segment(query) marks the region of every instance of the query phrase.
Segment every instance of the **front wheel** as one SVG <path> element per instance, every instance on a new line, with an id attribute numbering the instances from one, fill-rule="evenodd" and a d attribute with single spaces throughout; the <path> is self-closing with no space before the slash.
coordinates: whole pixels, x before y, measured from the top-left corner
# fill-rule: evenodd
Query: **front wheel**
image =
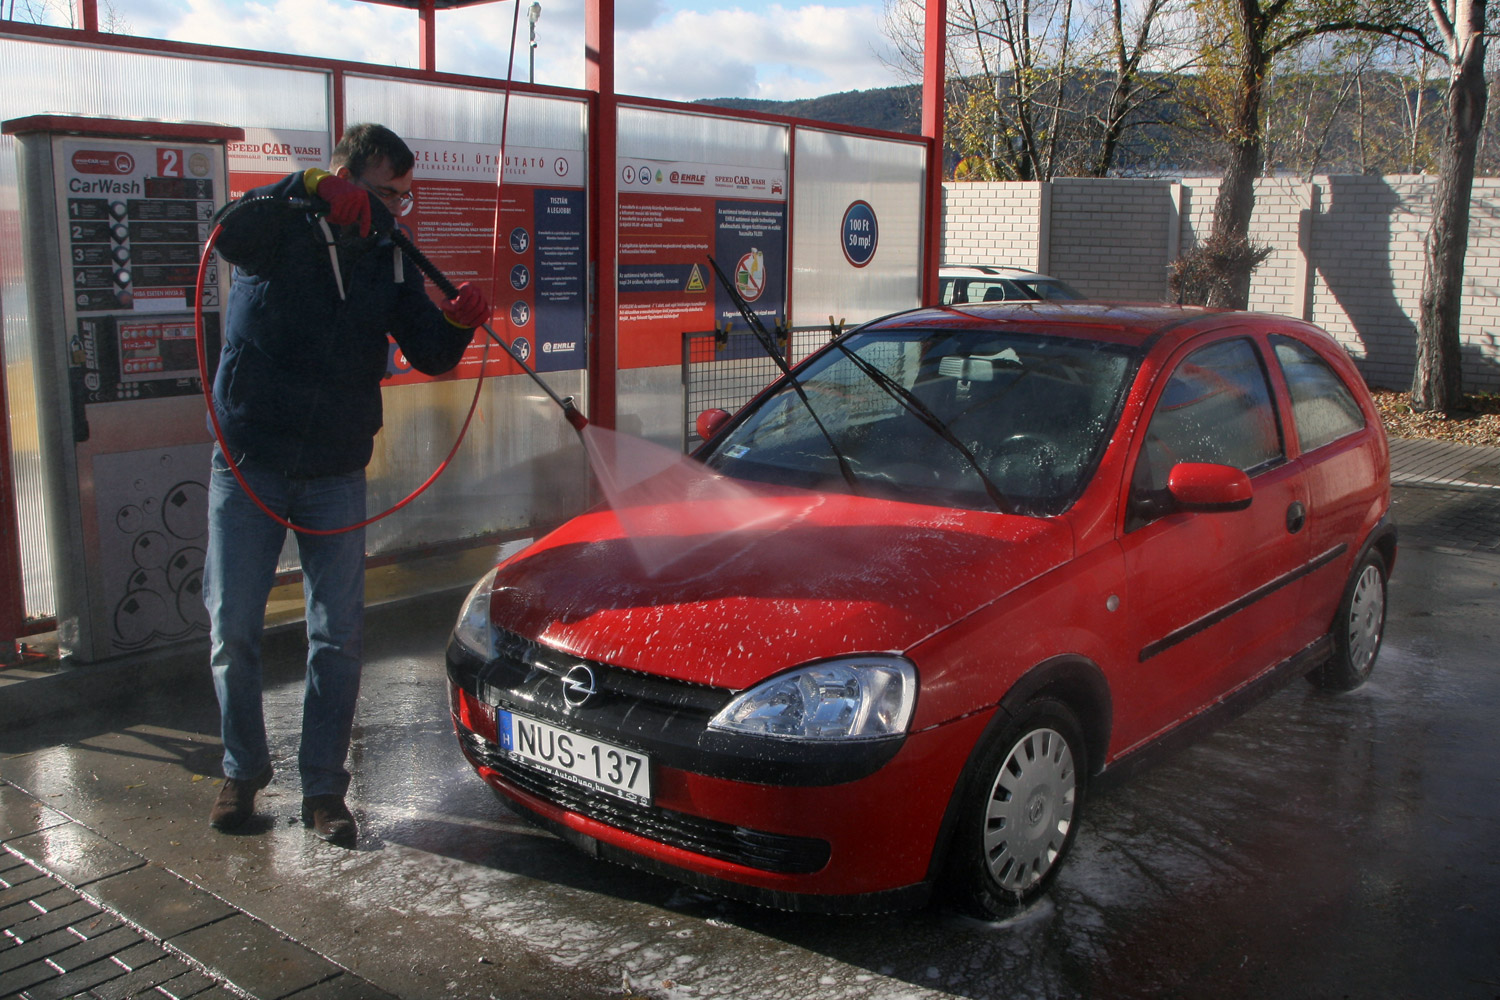
<path id="1" fill-rule="evenodd" d="M 981 752 L 970 788 L 965 792 L 946 872 L 947 896 L 957 907 L 985 918 L 1005 917 L 1040 895 L 1051 882 L 1076 837 L 1085 785 L 1086 759 L 1081 727 L 1072 711 L 1060 701 L 1041 699 L 1028 704 Z"/>
<path id="2" fill-rule="evenodd" d="M 1369 677 L 1381 644 L 1386 611 L 1386 564 L 1378 552 L 1370 550 L 1357 565 L 1345 589 L 1333 627 L 1334 652 L 1328 661 L 1313 670 L 1307 677 L 1314 685 L 1328 690 L 1344 692 L 1357 688 Z"/>

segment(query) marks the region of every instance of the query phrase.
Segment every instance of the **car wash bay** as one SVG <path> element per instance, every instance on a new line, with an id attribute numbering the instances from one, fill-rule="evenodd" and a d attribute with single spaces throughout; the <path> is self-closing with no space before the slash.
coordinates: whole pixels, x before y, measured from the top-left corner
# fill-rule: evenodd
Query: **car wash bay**
<path id="1" fill-rule="evenodd" d="M 1500 631 L 1500 517 L 1493 492 L 1397 485 L 1404 544 L 1392 583 L 1387 640 L 1372 682 L 1350 696 L 1328 697 L 1299 682 L 1210 737 L 1092 799 L 1074 857 L 1048 897 L 1012 922 L 985 925 L 937 909 L 875 917 L 835 918 L 764 911 L 591 859 L 510 816 L 461 759 L 447 717 L 441 650 L 462 594 L 447 592 L 374 612 L 352 762 L 351 802 L 363 824 L 357 851 L 320 843 L 297 824 L 294 733 L 302 651 L 295 628 L 271 638 L 268 705 L 278 777 L 260 798 L 258 820 L 244 835 L 215 834 L 204 821 L 220 763 L 214 704 L 206 674 L 175 687 L 10 727 L 0 737 L 1 881 L 42 868 L 69 884 L 108 920 L 125 916 L 120 945 L 150 937 L 200 978 L 177 980 L 205 988 L 224 980 L 257 996 L 892 998 L 1275 996 L 1493 997 L 1500 988 L 1500 783 L 1499 678 L 1492 653 Z"/>

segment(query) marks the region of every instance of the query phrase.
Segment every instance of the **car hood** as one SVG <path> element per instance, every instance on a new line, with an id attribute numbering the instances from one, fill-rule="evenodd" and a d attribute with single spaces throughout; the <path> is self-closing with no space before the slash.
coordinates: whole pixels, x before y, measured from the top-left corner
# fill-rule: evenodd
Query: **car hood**
<path id="1" fill-rule="evenodd" d="M 1071 557 L 1072 537 L 1066 522 L 788 489 L 747 487 L 740 496 L 595 510 L 578 517 L 500 565 L 491 596 L 492 619 L 500 627 L 576 656 L 691 682 L 741 690 L 782 669 L 817 659 L 857 652 L 901 651 Z"/>

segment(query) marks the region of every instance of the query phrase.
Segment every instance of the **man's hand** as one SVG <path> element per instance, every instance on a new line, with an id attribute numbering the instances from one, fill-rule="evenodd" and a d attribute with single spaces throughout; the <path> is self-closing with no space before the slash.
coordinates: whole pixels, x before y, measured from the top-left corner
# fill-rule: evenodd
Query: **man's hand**
<path id="1" fill-rule="evenodd" d="M 317 182 L 315 194 L 329 204 L 328 220 L 339 225 L 357 225 L 361 237 L 368 236 L 371 228 L 371 209 L 369 193 L 355 184 L 333 174 L 327 174 Z"/>
<path id="2" fill-rule="evenodd" d="M 458 287 L 458 294 L 443 303 L 442 310 L 448 320 L 456 326 L 473 329 L 490 318 L 490 307 L 484 297 L 473 284 L 466 282 Z"/>

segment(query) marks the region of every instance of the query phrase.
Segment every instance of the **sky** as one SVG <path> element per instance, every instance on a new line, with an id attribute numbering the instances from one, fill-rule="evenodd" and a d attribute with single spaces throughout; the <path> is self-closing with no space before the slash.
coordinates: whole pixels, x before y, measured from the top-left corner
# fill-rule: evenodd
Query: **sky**
<path id="1" fill-rule="evenodd" d="M 732 0 L 616 0 L 616 91 L 622 94 L 682 101 L 726 97 L 790 100 L 846 91 L 910 83 L 894 66 L 893 48 L 882 32 L 885 0 L 823 0 L 817 3 L 749 3 Z M 417 15 L 410 10 L 354 0 L 99 0 L 101 23 L 114 13 L 126 34 L 404 66 L 417 65 Z M 526 0 L 500 0 L 466 9 L 437 12 L 437 69 L 489 77 L 505 77 L 515 3 L 522 4 L 514 66 L 515 79 L 528 78 Z M 583 0 L 543 0 L 537 27 L 535 82 L 573 88 L 583 87 Z"/>

